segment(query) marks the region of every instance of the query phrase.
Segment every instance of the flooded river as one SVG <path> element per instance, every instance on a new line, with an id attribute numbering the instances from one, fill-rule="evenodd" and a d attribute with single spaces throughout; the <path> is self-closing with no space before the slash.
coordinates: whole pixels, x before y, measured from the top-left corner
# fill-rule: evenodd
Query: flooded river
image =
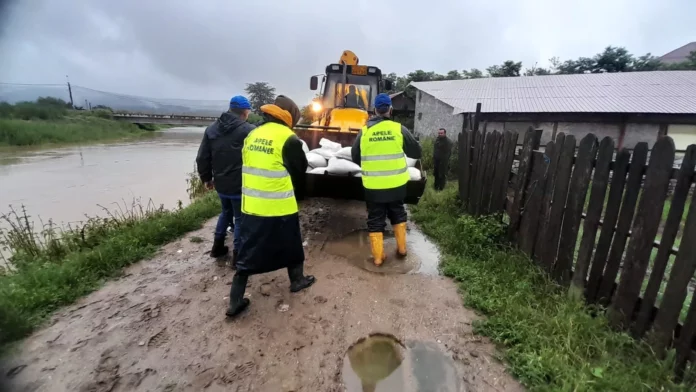
<path id="1" fill-rule="evenodd" d="M 51 219 L 57 223 L 66 223 L 84 220 L 85 215 L 103 214 L 101 206 L 112 209 L 118 207 L 113 203 L 129 204 L 139 199 L 142 204 L 148 204 L 151 200 L 157 207 L 161 204 L 168 208 L 175 207 L 179 201 L 188 202 L 186 178 L 188 173 L 193 171 L 195 158 L 204 128 L 172 128 L 142 140 L 131 142 L 30 151 L 24 150 L 0 151 L 0 213 L 7 213 L 11 206 L 18 210 L 23 204 L 33 218 L 39 217 L 45 222 Z"/>

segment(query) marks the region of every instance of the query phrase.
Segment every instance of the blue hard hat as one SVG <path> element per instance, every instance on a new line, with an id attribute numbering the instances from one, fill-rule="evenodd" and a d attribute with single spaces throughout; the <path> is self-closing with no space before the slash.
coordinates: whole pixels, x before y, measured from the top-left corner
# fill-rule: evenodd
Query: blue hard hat
<path id="1" fill-rule="evenodd" d="M 388 108 L 393 104 L 389 95 L 384 93 L 381 93 L 376 96 L 374 104 L 376 109 L 384 109 Z"/>
<path id="2" fill-rule="evenodd" d="M 229 109 L 251 109 L 251 106 L 248 100 L 243 96 L 235 96 L 230 99 Z"/>

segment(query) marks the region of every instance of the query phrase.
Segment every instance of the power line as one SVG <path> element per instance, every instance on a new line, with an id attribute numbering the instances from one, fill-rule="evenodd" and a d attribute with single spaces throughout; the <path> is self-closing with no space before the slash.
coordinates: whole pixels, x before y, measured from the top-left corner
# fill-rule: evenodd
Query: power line
<path id="1" fill-rule="evenodd" d="M 0 82 L 0 85 L 17 86 L 28 86 L 37 87 L 41 86 L 46 87 L 65 87 L 65 85 L 63 84 L 39 84 L 33 83 L 35 84 L 23 83 L 18 83 Z"/>

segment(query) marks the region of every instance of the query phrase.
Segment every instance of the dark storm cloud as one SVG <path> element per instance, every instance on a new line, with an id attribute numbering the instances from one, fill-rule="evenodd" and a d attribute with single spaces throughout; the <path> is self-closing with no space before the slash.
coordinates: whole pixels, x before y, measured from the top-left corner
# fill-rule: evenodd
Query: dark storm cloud
<path id="1" fill-rule="evenodd" d="M 690 0 L 675 0 L 658 3 L 650 0 L 588 0 L 574 6 L 555 0 L 515 1 L 383 0 L 323 1 L 319 0 L 193 1 L 139 1 L 35 0 L 18 2 L 1 10 L 11 14 L 0 31 L 0 81 L 62 83 L 67 73 L 74 84 L 116 92 L 166 98 L 216 99 L 239 93 L 247 82 L 266 81 L 300 102 L 309 99 L 308 80 L 310 75 L 321 73 L 327 64 L 336 61 L 342 50 L 351 49 L 357 53 L 362 63 L 380 66 L 386 72 L 406 73 L 417 68 L 445 72 L 451 69 L 482 68 L 508 59 L 521 60 L 526 66 L 545 65 L 548 58 L 555 55 L 564 58 L 593 55 L 607 45 L 623 45 L 636 54 L 651 52 L 658 55 L 696 39 L 696 26 L 688 16 L 696 14 L 696 3 Z"/>

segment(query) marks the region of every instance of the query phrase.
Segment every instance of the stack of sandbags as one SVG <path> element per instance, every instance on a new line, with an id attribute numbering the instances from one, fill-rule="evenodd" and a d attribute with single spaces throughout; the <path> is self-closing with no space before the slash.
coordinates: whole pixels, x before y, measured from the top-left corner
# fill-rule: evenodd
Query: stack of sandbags
<path id="1" fill-rule="evenodd" d="M 343 147 L 338 143 L 322 138 L 319 143 L 320 147 L 310 151 L 306 148 L 305 151 L 309 165 L 306 173 L 319 174 L 325 174 L 354 176 L 361 177 L 361 167 L 352 161 L 352 147 Z M 417 181 L 421 180 L 422 176 L 420 170 L 414 167 L 418 160 L 406 157 L 410 179 Z M 303 140 L 303 149 L 306 145 Z"/>

